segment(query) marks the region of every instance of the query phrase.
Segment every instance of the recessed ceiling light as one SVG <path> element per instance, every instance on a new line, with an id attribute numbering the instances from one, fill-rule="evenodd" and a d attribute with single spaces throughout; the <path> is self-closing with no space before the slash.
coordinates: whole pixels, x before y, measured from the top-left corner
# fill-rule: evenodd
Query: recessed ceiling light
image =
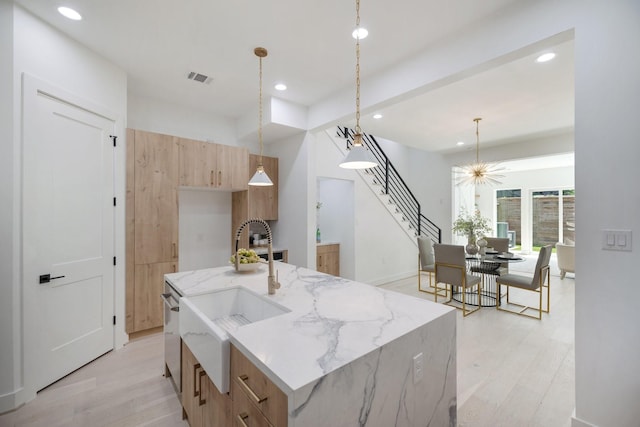
<path id="1" fill-rule="evenodd" d="M 375 119 L 379 119 L 383 117 L 383 115 L 379 113 L 377 113 L 372 116 Z"/>
<path id="2" fill-rule="evenodd" d="M 82 16 L 76 11 L 75 10 L 68 7 L 60 6 L 62 7 L 58 7 L 58 12 L 67 18 L 73 20 L 81 20 Z"/>
<path id="3" fill-rule="evenodd" d="M 459 141 L 455 144 L 458 146 L 462 146 L 465 145 L 465 142 L 463 141 Z"/>
<path id="4" fill-rule="evenodd" d="M 541 62 L 546 62 L 552 60 L 556 55 L 556 54 L 552 52 L 548 52 L 541 55 L 536 59 L 536 62 L 543 63 Z"/>
<path id="5" fill-rule="evenodd" d="M 287 87 L 286 85 L 282 83 L 279 83 L 274 86 L 276 90 L 281 91 L 283 91 L 287 89 Z"/>
<path id="6" fill-rule="evenodd" d="M 362 27 L 357 27 L 352 33 L 352 37 L 355 39 L 363 39 L 367 37 L 368 35 L 368 31 L 366 28 Z"/>

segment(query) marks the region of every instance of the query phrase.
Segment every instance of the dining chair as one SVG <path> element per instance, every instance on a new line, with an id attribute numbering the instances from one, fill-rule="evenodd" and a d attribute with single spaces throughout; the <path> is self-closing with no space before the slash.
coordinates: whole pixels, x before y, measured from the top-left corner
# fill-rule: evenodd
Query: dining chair
<path id="1" fill-rule="evenodd" d="M 443 289 L 438 286 L 439 282 L 445 284 L 444 290 L 446 295 L 447 289 L 446 285 L 449 285 L 449 299 L 444 303 L 462 310 L 464 317 L 480 309 L 481 294 L 480 283 L 482 278 L 467 273 L 465 254 L 464 247 L 459 245 L 439 244 L 434 244 L 435 266 L 435 303 Z M 476 286 L 477 296 L 477 308 L 469 310 L 467 308 L 467 290 Z M 462 307 L 452 304 L 454 288 L 461 288 L 462 302 Z"/>
<path id="2" fill-rule="evenodd" d="M 552 245 L 546 245 L 541 248 L 538 257 L 533 277 L 514 274 L 508 274 L 496 277 L 497 291 L 496 297 L 497 301 L 496 306 L 497 310 L 504 311 L 541 320 L 542 316 L 542 312 L 549 313 L 550 309 L 550 275 L 549 262 L 552 251 Z M 510 301 L 509 289 L 512 287 L 533 292 L 538 293 L 539 297 L 538 307 L 533 307 L 523 304 Z M 507 286 L 506 295 L 506 303 L 518 307 L 520 310 L 512 310 L 507 308 L 503 308 L 501 304 L 501 285 Z M 546 309 L 543 308 L 543 292 L 546 287 Z M 527 310 L 533 310 L 537 311 L 537 316 L 527 313 Z"/>
<path id="3" fill-rule="evenodd" d="M 417 241 L 419 253 L 418 254 L 418 290 L 430 294 L 434 294 L 435 290 L 432 281 L 432 277 L 435 272 L 435 263 L 433 249 L 433 243 L 430 237 L 424 236 L 418 236 Z M 421 285 L 421 278 L 423 273 L 427 273 L 429 278 L 429 289 L 423 289 Z M 446 295 L 440 295 L 445 297 Z"/>

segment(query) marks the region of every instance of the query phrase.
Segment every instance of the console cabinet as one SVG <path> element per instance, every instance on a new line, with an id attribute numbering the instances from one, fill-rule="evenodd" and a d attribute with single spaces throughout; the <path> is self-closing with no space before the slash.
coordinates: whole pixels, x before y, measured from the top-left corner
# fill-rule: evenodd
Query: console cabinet
<path id="1" fill-rule="evenodd" d="M 340 275 L 340 244 L 319 244 L 317 247 L 317 253 L 316 260 L 317 264 L 316 269 L 317 271 L 327 273 L 336 276 Z"/>

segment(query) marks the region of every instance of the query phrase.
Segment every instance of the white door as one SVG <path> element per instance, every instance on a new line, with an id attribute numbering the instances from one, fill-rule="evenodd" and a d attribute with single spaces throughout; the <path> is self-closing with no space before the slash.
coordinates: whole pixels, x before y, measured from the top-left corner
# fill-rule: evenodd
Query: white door
<path id="1" fill-rule="evenodd" d="M 25 331 L 25 335 L 32 334 L 38 354 L 30 355 L 33 380 L 38 390 L 48 385 L 113 348 L 114 342 L 114 205 L 114 151 L 110 135 L 114 130 L 114 121 L 98 114 L 83 105 L 73 104 L 36 84 L 37 90 L 25 90 L 25 102 L 23 136 L 23 218 L 24 284 L 26 293 L 25 304 L 34 304 L 26 313 L 34 313 L 35 319 L 27 321 L 37 330 Z"/>

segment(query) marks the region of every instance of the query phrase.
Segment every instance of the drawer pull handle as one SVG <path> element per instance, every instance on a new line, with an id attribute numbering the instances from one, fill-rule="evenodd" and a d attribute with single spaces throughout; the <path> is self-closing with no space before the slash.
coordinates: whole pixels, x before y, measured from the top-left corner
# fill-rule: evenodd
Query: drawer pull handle
<path id="1" fill-rule="evenodd" d="M 200 391 L 198 389 L 198 383 L 197 372 L 201 367 L 202 366 L 198 363 L 199 364 L 194 364 L 193 369 L 193 386 L 194 396 L 192 397 L 197 397 L 200 395 Z"/>
<path id="2" fill-rule="evenodd" d="M 246 382 L 248 380 L 248 376 L 246 375 L 241 375 L 236 378 L 240 381 L 240 384 L 255 402 L 258 404 L 262 403 L 267 400 L 267 397 L 260 398 L 250 387 Z"/>
<path id="3" fill-rule="evenodd" d="M 202 379 L 206 374 L 205 370 L 201 370 L 198 377 L 199 393 L 198 402 L 200 407 L 206 403 L 206 399 L 201 398 L 204 394 L 202 391 Z"/>
<path id="4" fill-rule="evenodd" d="M 245 412 L 244 412 L 237 415 L 237 420 L 239 424 L 243 427 L 248 427 L 248 426 L 245 422 L 245 420 L 249 418 L 249 415 Z"/>
<path id="5" fill-rule="evenodd" d="M 210 185 L 213 186 L 215 185 L 214 180 L 214 170 L 211 170 L 210 173 Z"/>

